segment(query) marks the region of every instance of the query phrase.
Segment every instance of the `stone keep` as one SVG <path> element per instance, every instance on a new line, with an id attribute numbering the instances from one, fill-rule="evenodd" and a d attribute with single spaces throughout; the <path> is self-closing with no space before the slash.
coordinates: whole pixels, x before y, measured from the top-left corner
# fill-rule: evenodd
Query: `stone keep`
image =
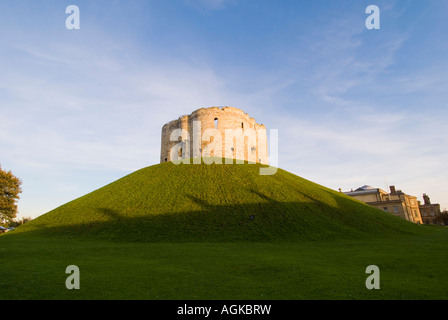
<path id="1" fill-rule="evenodd" d="M 181 159 L 201 157 L 219 157 L 240 160 L 269 165 L 266 127 L 259 124 L 245 112 L 239 109 L 231 107 L 212 107 L 198 109 L 190 114 L 182 116 L 178 119 L 165 124 L 162 129 L 161 142 L 161 152 L 160 163 L 167 162 Z"/>

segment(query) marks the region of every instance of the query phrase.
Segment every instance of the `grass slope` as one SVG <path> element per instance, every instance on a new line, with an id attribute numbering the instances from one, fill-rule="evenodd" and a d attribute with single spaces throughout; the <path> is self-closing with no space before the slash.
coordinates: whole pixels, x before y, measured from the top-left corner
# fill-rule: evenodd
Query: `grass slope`
<path id="1" fill-rule="evenodd" d="M 408 235 L 424 232 L 423 228 L 361 203 L 342 194 L 316 184 L 280 169 L 274 176 L 259 176 L 260 165 L 247 164 L 241 165 L 176 165 L 164 163 L 139 170 L 102 188 L 64 205 L 24 225 L 16 233 L 28 232 L 38 234 L 124 241 L 189 241 L 246 241 L 356 239 L 384 236 Z M 250 215 L 255 215 L 255 220 L 249 220 Z"/>
<path id="2" fill-rule="evenodd" d="M 60 207 L 0 237 L 0 277 L 2 281 L 0 300 L 19 299 L 153 299 L 206 300 L 210 299 L 247 300 L 282 299 L 448 299 L 448 278 L 445 271 L 448 260 L 448 229 L 442 227 L 418 226 L 363 204 L 348 197 L 281 170 L 275 176 L 259 176 L 259 165 L 175 165 L 168 163 L 142 169 L 100 189 Z M 366 266 L 374 264 L 381 269 L 381 290 L 366 290 Z M 81 275 L 81 290 L 69 290 L 64 286 L 68 276 L 65 271 L 68 265 L 78 265 Z M 256 215 L 255 221 L 249 220 L 249 215 Z"/>

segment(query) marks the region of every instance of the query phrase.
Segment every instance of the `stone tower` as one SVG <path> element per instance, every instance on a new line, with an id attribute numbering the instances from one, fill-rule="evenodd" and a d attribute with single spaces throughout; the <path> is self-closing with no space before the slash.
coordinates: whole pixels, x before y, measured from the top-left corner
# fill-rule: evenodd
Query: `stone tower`
<path id="1" fill-rule="evenodd" d="M 269 164 L 268 156 L 267 137 L 266 126 L 258 124 L 246 113 L 239 109 L 231 107 L 213 107 L 198 109 L 190 114 L 182 116 L 178 119 L 165 124 L 162 129 L 161 148 L 160 163 L 184 159 L 203 157 L 214 157 L 239 160 L 239 162 L 246 161 L 256 163 Z"/>

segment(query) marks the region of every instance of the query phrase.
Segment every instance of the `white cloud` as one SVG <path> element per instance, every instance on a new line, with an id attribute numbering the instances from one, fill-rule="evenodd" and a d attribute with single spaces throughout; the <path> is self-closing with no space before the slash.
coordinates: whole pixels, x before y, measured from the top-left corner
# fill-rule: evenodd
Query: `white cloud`
<path id="1" fill-rule="evenodd" d="M 448 134 L 430 132 L 443 125 L 444 119 L 435 120 L 432 116 L 402 112 L 377 115 L 373 109 L 339 119 L 329 118 L 318 121 L 292 115 L 271 117 L 271 124 L 275 123 L 279 128 L 280 146 L 279 162 L 281 167 L 305 178 L 336 190 L 340 188 L 347 190 L 367 184 L 386 189 L 386 180 L 406 192 L 419 197 L 425 192 L 430 193 L 434 201 L 446 206 L 445 182 L 448 171 L 446 165 L 448 158 L 443 146 L 448 144 Z"/>
<path id="2" fill-rule="evenodd" d="M 353 16 L 337 15 L 328 20 L 326 25 L 315 25 L 306 32 L 297 32 L 298 36 L 286 35 L 288 41 L 269 51 L 279 68 L 260 66 L 221 70 L 214 64 L 206 45 L 189 46 L 176 58 L 165 47 L 166 56 L 152 53 L 151 47 L 163 46 L 155 42 L 146 48 L 97 33 L 86 33 L 81 43 L 43 37 L 32 43 L 4 44 L 0 59 L 2 70 L 0 77 L 0 150 L 7 150 L 0 161 L 16 166 L 33 190 L 26 188 L 24 199 L 36 199 L 37 189 L 54 188 L 49 181 L 41 184 L 37 182 L 47 176 L 64 192 L 63 200 L 86 193 L 109 178 L 101 178 L 101 172 L 113 172 L 107 177 L 116 177 L 147 165 L 158 163 L 161 127 L 167 122 L 201 107 L 228 105 L 241 108 L 270 129 L 279 129 L 280 147 L 280 167 L 329 187 L 346 189 L 366 184 L 384 187 L 384 178 L 417 195 L 426 191 L 433 193 L 433 200 L 441 199 L 440 194 L 417 187 L 428 185 L 433 190 L 445 188 L 447 155 L 440 147 L 448 144 L 447 134 L 435 129 L 444 126 L 446 76 L 435 69 L 413 70 L 408 74 L 397 75 L 389 72 L 399 61 L 402 48 L 410 39 L 406 33 L 400 34 L 389 31 L 372 44 L 365 42 L 363 23 L 357 25 Z M 403 109 L 400 100 L 386 99 L 398 93 L 405 94 L 421 93 L 424 103 L 440 102 L 438 113 Z M 184 0 L 190 5 L 206 14 L 227 8 L 233 1 Z M 86 186 L 81 179 L 87 179 L 95 171 L 95 181 Z M 439 100 L 434 100 L 431 94 L 436 94 Z"/>
<path id="3" fill-rule="evenodd" d="M 2 152 L 1 162 L 24 180 L 24 191 L 19 206 L 20 214 L 35 216 L 88 192 L 111 180 L 102 177 L 102 172 L 116 178 L 146 166 L 159 163 L 160 148 L 160 134 L 163 124 L 200 107 L 226 104 L 226 97 L 222 79 L 205 64 L 194 65 L 166 58 L 149 57 L 141 58 L 137 55 L 132 57 L 134 48 L 126 46 L 126 55 L 114 54 L 82 44 L 73 44 L 56 41 L 45 41 L 31 48 L 23 45 L 6 48 L 15 51 L 14 63 L 4 64 L 0 78 L 0 90 L 4 93 L 0 97 L 0 148 Z M 5 54 L 0 54 L 0 61 L 12 60 Z M 96 179 L 90 177 L 94 171 Z"/>
<path id="4" fill-rule="evenodd" d="M 225 8 L 229 5 L 234 4 L 235 0 L 184 0 L 187 4 L 200 10 L 210 11 L 214 11 L 221 10 Z"/>

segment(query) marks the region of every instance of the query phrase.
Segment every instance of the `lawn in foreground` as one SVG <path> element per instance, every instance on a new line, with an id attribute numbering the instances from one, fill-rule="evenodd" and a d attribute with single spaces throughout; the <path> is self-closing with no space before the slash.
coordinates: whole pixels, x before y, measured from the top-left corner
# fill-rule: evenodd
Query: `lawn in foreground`
<path id="1" fill-rule="evenodd" d="M 2 281 L 0 299 L 180 299 L 184 300 L 197 299 L 416 299 L 448 299 L 448 276 L 445 269 L 448 264 L 448 231 L 439 227 L 429 235 L 402 237 L 395 239 L 319 241 L 258 243 L 254 242 L 204 243 L 142 243 L 70 240 L 11 234 L 0 237 L 0 277 Z M 65 286 L 65 268 L 70 265 L 77 265 L 80 269 L 80 290 L 68 290 Z M 368 265 L 377 265 L 380 269 L 381 290 L 367 290 L 365 286 L 367 275 L 365 271 Z"/>

